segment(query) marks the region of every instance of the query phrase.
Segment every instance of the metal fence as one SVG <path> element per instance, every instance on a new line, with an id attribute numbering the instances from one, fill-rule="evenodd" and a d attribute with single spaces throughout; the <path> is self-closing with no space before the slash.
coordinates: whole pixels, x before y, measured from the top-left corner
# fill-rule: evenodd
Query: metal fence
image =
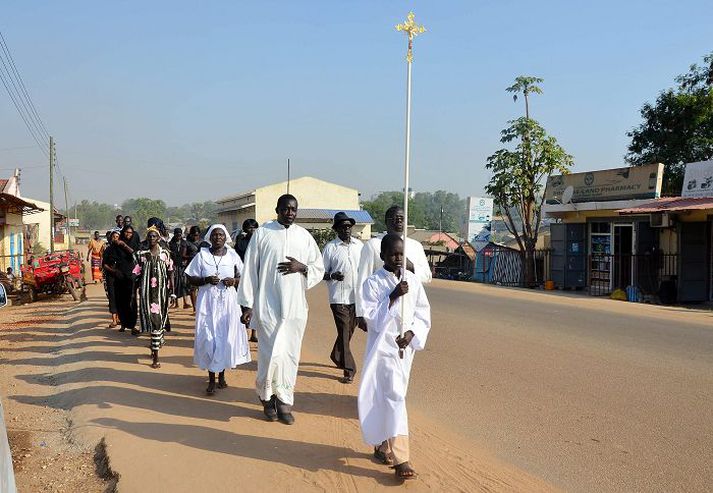
<path id="1" fill-rule="evenodd" d="M 476 281 L 505 286 L 516 287 L 523 287 L 527 285 L 525 266 L 525 255 L 518 250 L 490 245 L 487 250 L 478 253 L 480 258 L 476 263 L 474 277 Z M 536 250 L 532 266 L 534 277 L 530 287 L 542 286 L 549 278 L 550 260 L 550 250 Z"/>
<path id="2" fill-rule="evenodd" d="M 608 295 L 618 289 L 626 291 L 630 287 L 630 295 L 639 296 L 666 296 L 665 291 L 674 290 L 677 281 L 679 259 L 677 254 L 666 254 L 655 253 L 651 254 L 626 254 L 592 255 L 588 256 L 587 277 L 590 295 Z"/>

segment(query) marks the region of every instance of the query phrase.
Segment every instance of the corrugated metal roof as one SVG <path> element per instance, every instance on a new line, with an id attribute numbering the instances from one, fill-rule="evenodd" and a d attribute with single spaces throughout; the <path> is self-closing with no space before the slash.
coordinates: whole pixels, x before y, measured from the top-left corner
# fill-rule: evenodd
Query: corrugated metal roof
<path id="1" fill-rule="evenodd" d="M 315 220 L 332 221 L 335 215 L 339 212 L 344 212 L 359 224 L 373 224 L 374 222 L 368 211 L 362 210 L 325 209 L 316 209 L 298 208 L 297 220 Z"/>
<path id="2" fill-rule="evenodd" d="M 681 212 L 695 210 L 702 210 L 713 209 L 713 197 L 699 198 L 665 197 L 641 205 L 637 207 L 618 210 L 618 214 L 648 214 L 660 212 Z"/>

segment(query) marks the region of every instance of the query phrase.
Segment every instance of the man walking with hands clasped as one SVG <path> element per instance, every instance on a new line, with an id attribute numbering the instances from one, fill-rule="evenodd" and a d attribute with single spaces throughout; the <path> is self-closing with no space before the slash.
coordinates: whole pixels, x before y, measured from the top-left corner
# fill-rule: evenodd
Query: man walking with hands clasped
<path id="1" fill-rule="evenodd" d="M 352 383 L 356 369 L 356 365 L 350 347 L 350 343 L 355 327 L 359 324 L 363 331 L 367 329 L 363 319 L 357 320 L 355 308 L 355 300 L 357 285 L 359 261 L 363 245 L 359 240 L 351 236 L 351 231 L 356 221 L 343 212 L 338 212 L 333 218 L 333 228 L 337 234 L 337 238 L 328 243 L 324 248 L 323 257 L 325 272 L 324 278 L 328 285 L 330 307 L 336 324 L 337 336 L 330 357 L 336 366 L 343 370 L 343 376 L 339 381 L 346 384 Z"/>
<path id="2" fill-rule="evenodd" d="M 308 317 L 308 308 L 305 292 L 323 279 L 324 273 L 323 260 L 316 242 L 307 230 L 294 223 L 297 215 L 298 203 L 294 196 L 287 194 L 278 199 L 276 210 L 277 220 L 266 223 L 255 231 L 245 253 L 244 270 L 238 290 L 238 302 L 242 307 L 242 322 L 258 330 L 258 361 L 256 389 L 263 405 L 266 418 L 271 421 L 279 420 L 286 424 L 293 424 L 292 408 L 302 341 Z"/>

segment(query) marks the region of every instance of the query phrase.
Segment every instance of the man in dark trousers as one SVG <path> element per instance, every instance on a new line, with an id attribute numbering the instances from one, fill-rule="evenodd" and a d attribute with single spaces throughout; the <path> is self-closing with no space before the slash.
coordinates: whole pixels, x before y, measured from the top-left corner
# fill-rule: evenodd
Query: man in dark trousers
<path id="1" fill-rule="evenodd" d="M 333 228 L 337 234 L 337 238 L 326 245 L 323 252 L 323 260 L 325 268 L 324 280 L 328 283 L 330 304 L 337 330 L 337 336 L 330 357 L 336 366 L 343 370 L 343 376 L 339 381 L 346 384 L 352 383 L 357 368 L 350 348 L 350 343 L 354 330 L 358 323 L 355 306 L 357 285 L 360 256 L 363 245 L 361 241 L 351 236 L 352 228 L 356 221 L 343 212 L 338 212 L 333 218 Z M 363 331 L 366 327 L 362 319 L 359 324 Z"/>

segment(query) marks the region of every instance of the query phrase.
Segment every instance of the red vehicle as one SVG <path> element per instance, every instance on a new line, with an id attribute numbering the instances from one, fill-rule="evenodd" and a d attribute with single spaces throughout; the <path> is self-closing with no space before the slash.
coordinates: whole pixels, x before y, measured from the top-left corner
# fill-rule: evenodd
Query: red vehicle
<path id="1" fill-rule="evenodd" d="M 60 295 L 67 292 L 72 295 L 74 300 L 78 301 L 84 297 L 84 265 L 79 254 L 73 251 L 59 251 L 39 257 L 32 257 L 28 265 L 22 266 L 22 291 L 30 302 L 35 300 L 38 294 L 42 293 Z"/>

